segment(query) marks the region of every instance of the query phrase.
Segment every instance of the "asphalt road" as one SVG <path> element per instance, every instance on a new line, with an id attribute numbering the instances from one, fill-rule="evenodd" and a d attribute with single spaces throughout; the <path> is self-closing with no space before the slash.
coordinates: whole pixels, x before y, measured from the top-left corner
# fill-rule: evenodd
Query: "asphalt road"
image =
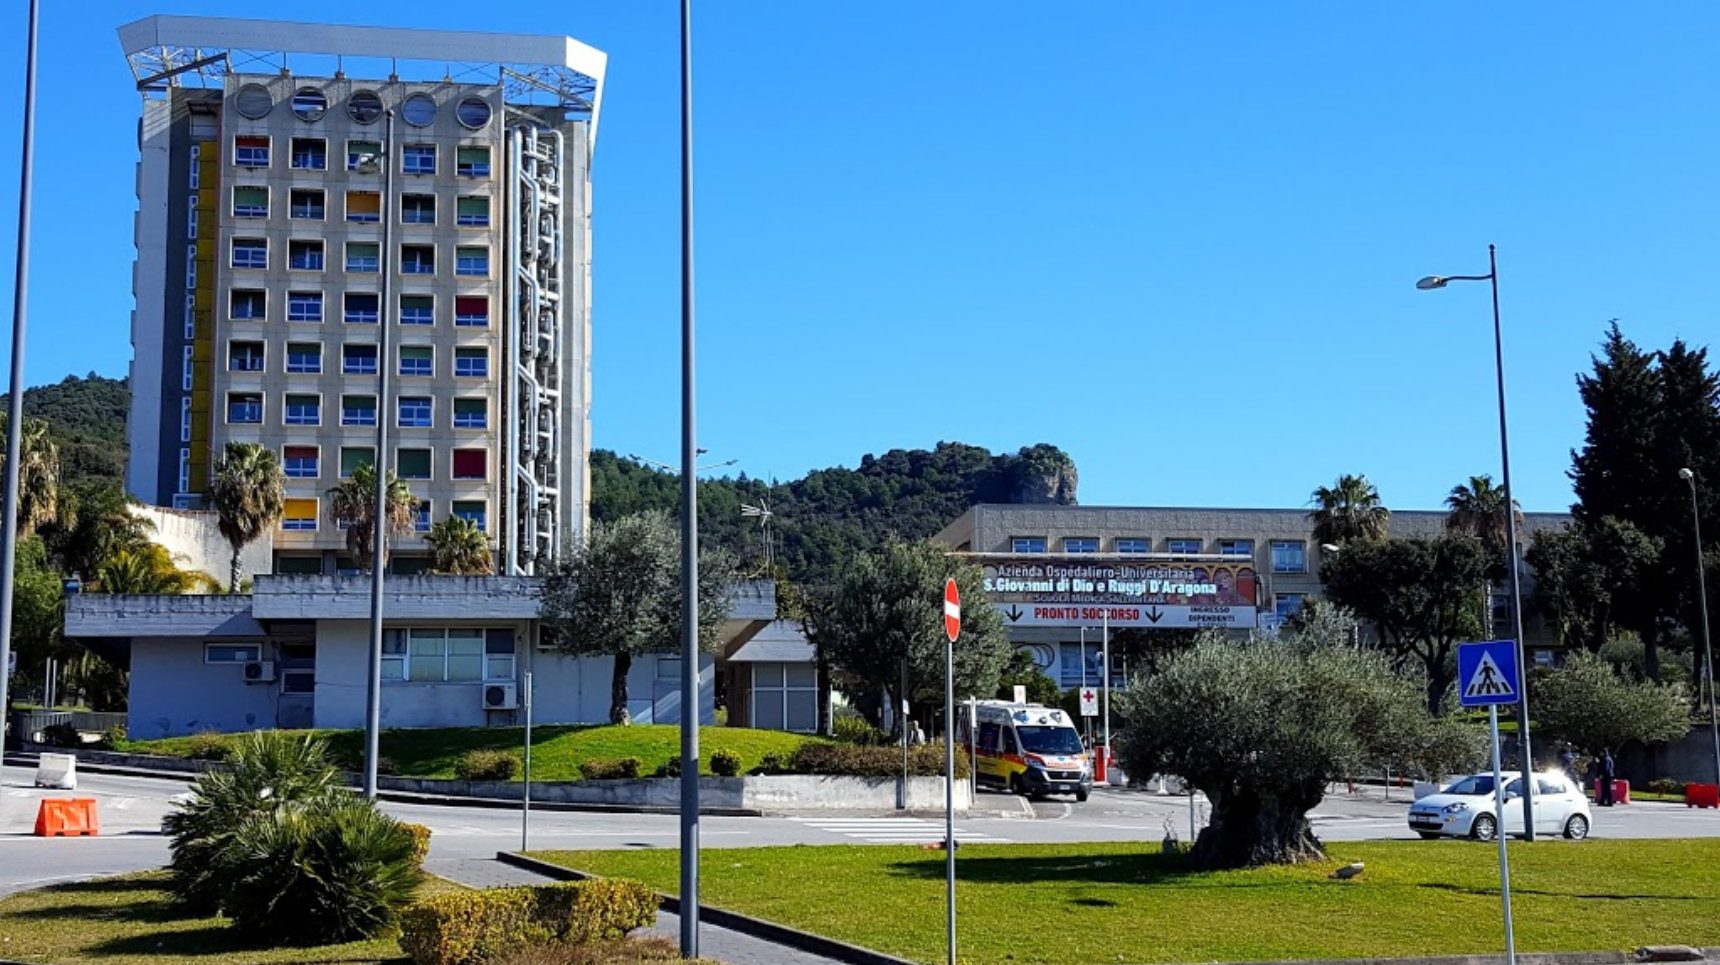
<path id="1" fill-rule="evenodd" d="M 77 795 L 97 798 L 102 830 L 101 837 L 40 839 L 31 835 L 37 799 L 68 793 L 34 788 L 31 769 L 0 767 L 0 894 L 59 881 L 161 866 L 167 859 L 167 841 L 158 834 L 161 819 L 171 807 L 170 796 L 186 791 L 184 780 L 83 773 Z M 1188 841 L 1191 815 L 1190 798 L 1102 787 L 1085 803 L 1054 799 L 1037 803 L 1020 817 L 978 817 L 956 821 L 958 840 L 973 842 L 1068 842 L 1161 840 L 1169 831 Z M 914 844 L 939 840 L 943 831 L 942 815 L 861 814 L 798 814 L 761 817 L 705 817 L 700 822 L 704 848 L 847 843 Z M 493 857 L 497 851 L 521 847 L 519 810 L 387 803 L 384 809 L 397 817 L 429 826 L 434 831 L 427 870 L 473 884 L 501 883 Z M 676 815 L 534 811 L 529 844 L 532 849 L 675 848 L 680 827 Z M 1326 840 L 1414 839 L 1405 822 L 1409 792 L 1394 788 L 1388 801 L 1376 787 L 1350 794 L 1328 796 L 1311 815 L 1316 832 Z M 1678 805 L 1644 803 L 1596 811 L 1593 833 L 1596 837 L 1652 838 L 1720 836 L 1720 812 L 1692 810 Z M 1192 804 L 1194 822 L 1204 825 L 1205 801 L 1197 797 Z M 989 803 L 1008 805 L 1014 799 L 1000 798 Z"/>

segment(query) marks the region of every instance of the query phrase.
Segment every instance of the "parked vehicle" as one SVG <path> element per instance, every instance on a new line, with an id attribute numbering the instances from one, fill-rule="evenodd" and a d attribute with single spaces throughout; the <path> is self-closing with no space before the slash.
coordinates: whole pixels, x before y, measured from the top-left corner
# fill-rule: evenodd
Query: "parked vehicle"
<path id="1" fill-rule="evenodd" d="M 981 785 L 1006 789 L 1014 793 L 1030 796 L 1058 793 L 1073 794 L 1077 801 L 1087 801 L 1093 783 L 1092 762 L 1071 719 L 1060 709 L 988 699 L 973 704 L 978 726 L 973 738 L 976 777 Z M 967 745 L 971 737 L 967 729 L 969 703 L 964 702 L 960 709 L 957 732 L 960 745 Z"/>
<path id="2" fill-rule="evenodd" d="M 1433 794 L 1417 799 L 1409 808 L 1408 825 L 1422 837 L 1428 839 L 1446 836 L 1493 840 L 1501 830 L 1492 772 L 1469 775 Z M 1535 831 L 1539 834 L 1560 834 L 1572 840 L 1585 838 L 1589 834 L 1592 818 L 1588 801 L 1580 788 L 1573 785 L 1567 776 L 1555 770 L 1532 775 L 1537 784 L 1533 801 Z M 1523 835 L 1523 810 L 1520 802 L 1524 787 L 1521 772 L 1505 771 L 1504 834 Z"/>

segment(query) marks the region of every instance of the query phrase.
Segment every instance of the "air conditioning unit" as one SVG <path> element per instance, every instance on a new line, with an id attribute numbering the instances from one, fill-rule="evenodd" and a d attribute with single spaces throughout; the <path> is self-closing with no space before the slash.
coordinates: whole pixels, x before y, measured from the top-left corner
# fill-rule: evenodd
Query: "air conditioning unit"
<path id="1" fill-rule="evenodd" d="M 243 673 L 244 680 L 248 683 L 265 683 L 275 681 L 276 677 L 275 661 L 249 661 L 244 664 Z"/>
<path id="2" fill-rule="evenodd" d="M 485 710 L 512 710 L 517 709 L 518 705 L 516 684 L 510 682 L 486 684 L 483 688 L 483 705 Z"/>

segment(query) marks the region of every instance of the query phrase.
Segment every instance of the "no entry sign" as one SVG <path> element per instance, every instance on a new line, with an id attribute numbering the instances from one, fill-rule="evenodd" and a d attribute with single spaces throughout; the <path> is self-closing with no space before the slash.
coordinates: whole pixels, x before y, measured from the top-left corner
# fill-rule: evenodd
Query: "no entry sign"
<path id="1" fill-rule="evenodd" d="M 959 592 L 955 580 L 951 578 L 946 580 L 944 591 L 944 626 L 948 638 L 952 643 L 959 637 L 961 622 L 961 609 Z"/>

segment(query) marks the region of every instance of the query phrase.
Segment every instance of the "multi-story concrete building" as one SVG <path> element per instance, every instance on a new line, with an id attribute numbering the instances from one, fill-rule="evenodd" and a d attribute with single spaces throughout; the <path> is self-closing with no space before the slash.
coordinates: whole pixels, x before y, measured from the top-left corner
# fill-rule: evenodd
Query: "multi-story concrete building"
<path id="1" fill-rule="evenodd" d="M 1002 607 L 1010 640 L 1032 651 L 1040 667 L 1065 687 L 1098 684 L 1103 670 L 1099 652 L 1103 627 L 1270 629 L 1322 589 L 1319 574 L 1322 559 L 1332 551 L 1315 542 L 1308 510 L 1120 507 L 980 504 L 972 507 L 933 538 L 985 567 L 991 601 Z M 1445 531 L 1446 512 L 1392 511 L 1389 530 L 1393 536 L 1435 536 Z M 1570 522 L 1568 513 L 1526 513 L 1521 537 Z M 1532 645 L 1552 643 L 1540 621 L 1525 607 L 1526 640 Z M 1493 610 L 1497 625 L 1506 625 L 1507 590 L 1495 586 Z M 1114 658 L 1114 682 L 1126 670 Z M 1519 562 L 1526 583 L 1529 570 Z"/>
<path id="2" fill-rule="evenodd" d="M 287 510 L 273 541 L 277 573 L 332 573 L 345 568 L 344 535 L 330 517 L 328 491 L 376 456 L 378 419 L 389 422 L 384 464 L 407 482 L 416 500 L 414 534 L 394 547 L 393 567 L 408 572 L 423 566 L 423 535 L 435 520 L 459 515 L 476 521 L 498 544 L 501 571 L 522 574 L 583 530 L 588 500 L 590 170 L 606 56 L 570 38 L 155 16 L 121 27 L 119 36 L 141 92 L 128 489 L 145 502 L 198 507 L 217 456 L 228 441 L 258 442 L 278 452 L 287 477 Z"/>

